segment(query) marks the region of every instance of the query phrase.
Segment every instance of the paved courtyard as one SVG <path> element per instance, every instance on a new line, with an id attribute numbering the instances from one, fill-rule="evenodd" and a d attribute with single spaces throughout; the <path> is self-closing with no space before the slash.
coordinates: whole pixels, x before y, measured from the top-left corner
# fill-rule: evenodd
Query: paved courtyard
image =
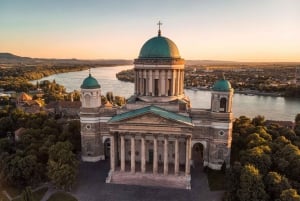
<path id="1" fill-rule="evenodd" d="M 96 163 L 81 163 L 78 181 L 71 193 L 77 197 L 81 201 L 221 201 L 223 193 L 222 191 L 217 191 L 213 192 L 209 191 L 206 174 L 199 170 L 191 169 L 192 177 L 192 190 L 186 190 L 170 188 L 156 187 L 150 187 L 126 185 L 112 184 L 106 184 L 105 180 L 109 170 L 109 161 L 101 161 Z"/>

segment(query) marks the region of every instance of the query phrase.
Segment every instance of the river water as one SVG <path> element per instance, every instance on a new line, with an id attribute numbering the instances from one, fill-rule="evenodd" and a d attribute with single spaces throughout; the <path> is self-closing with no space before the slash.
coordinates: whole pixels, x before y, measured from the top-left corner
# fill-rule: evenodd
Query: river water
<path id="1" fill-rule="evenodd" d="M 263 115 L 267 119 L 287 121 L 293 121 L 297 113 L 300 113 L 300 99 L 292 98 L 275 97 L 265 96 L 251 96 L 239 94 L 234 94 L 233 101 L 233 112 L 235 117 L 238 117 L 242 115 L 253 118 L 258 115 Z M 127 98 L 131 96 L 134 92 L 134 87 L 133 83 L 123 82 L 116 79 L 116 73 L 126 69 L 134 68 L 131 64 L 130 66 L 105 67 L 93 68 L 92 70 L 92 76 L 96 78 L 101 86 L 102 94 L 106 94 L 107 91 L 112 91 L 114 95 L 124 96 Z M 88 75 L 88 70 L 57 74 L 39 79 L 52 81 L 54 78 L 57 83 L 65 86 L 67 91 L 70 92 L 74 90 L 80 90 L 80 86 L 83 81 Z M 211 91 L 185 90 L 185 94 L 189 97 L 193 108 L 210 108 Z M 31 82 L 35 84 L 36 80 Z"/>

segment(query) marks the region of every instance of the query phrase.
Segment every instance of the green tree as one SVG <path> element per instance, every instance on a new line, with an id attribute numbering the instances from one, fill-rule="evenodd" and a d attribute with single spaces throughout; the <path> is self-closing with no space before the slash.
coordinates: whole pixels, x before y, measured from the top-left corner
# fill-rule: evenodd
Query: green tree
<path id="1" fill-rule="evenodd" d="M 288 190 L 283 190 L 280 196 L 280 201 L 300 201 L 300 197 L 296 190 L 294 189 L 286 189 Z"/>
<path id="2" fill-rule="evenodd" d="M 233 201 L 238 200 L 237 193 L 238 188 L 239 190 L 240 182 L 240 178 L 242 166 L 241 166 L 240 162 L 235 162 L 233 166 L 226 172 L 226 184 L 227 192 L 226 192 L 224 197 L 224 201 Z"/>
<path id="3" fill-rule="evenodd" d="M 244 164 L 253 164 L 256 168 L 260 169 L 259 170 L 262 174 L 266 174 L 269 170 L 272 164 L 271 156 L 270 154 L 271 150 L 269 146 L 258 146 L 241 152 L 241 163 Z"/>
<path id="4" fill-rule="evenodd" d="M 72 145 L 71 143 L 66 141 L 67 142 L 58 142 L 54 145 L 50 147 L 49 151 L 48 170 L 48 176 L 50 179 L 56 186 L 65 190 L 70 189 L 74 183 L 77 175 L 77 169 L 78 163 L 74 154 L 72 151 Z"/>
<path id="5" fill-rule="evenodd" d="M 281 191 L 291 188 L 291 186 L 288 181 L 288 179 L 284 176 L 283 176 L 276 172 L 269 172 L 265 178 L 266 191 L 270 197 L 271 200 L 275 200 L 280 198 Z"/>
<path id="6" fill-rule="evenodd" d="M 252 119 L 252 124 L 255 126 L 263 126 L 265 123 L 265 117 L 260 115 L 256 116 L 256 117 Z"/>
<path id="7" fill-rule="evenodd" d="M 241 172 L 240 181 L 240 186 L 237 192 L 237 195 L 240 201 L 266 201 L 268 200 L 268 196 L 266 192 L 265 191 L 264 182 L 263 184 L 261 173 L 260 175 L 259 170 L 252 165 L 246 165 L 242 168 Z"/>

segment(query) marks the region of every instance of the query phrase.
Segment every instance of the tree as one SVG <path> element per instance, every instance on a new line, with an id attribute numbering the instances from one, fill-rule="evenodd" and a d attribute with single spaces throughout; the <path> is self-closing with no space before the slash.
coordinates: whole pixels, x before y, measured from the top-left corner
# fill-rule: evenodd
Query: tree
<path id="1" fill-rule="evenodd" d="M 291 188 L 291 186 L 288 181 L 288 179 L 284 176 L 283 176 L 276 172 L 269 172 L 265 178 L 266 191 L 270 197 L 271 200 L 275 200 L 280 198 L 281 191 Z"/>
<path id="2" fill-rule="evenodd" d="M 12 131 L 13 125 L 13 123 L 10 117 L 4 117 L 0 118 L 0 131 L 5 132 Z"/>
<path id="3" fill-rule="evenodd" d="M 252 119 L 252 124 L 256 126 L 263 126 L 265 123 L 265 117 L 260 115 L 256 116 L 256 117 Z"/>
<path id="4" fill-rule="evenodd" d="M 270 155 L 271 150 L 269 146 L 258 146 L 241 152 L 241 163 L 244 164 L 253 164 L 256 168 L 260 169 L 259 170 L 262 174 L 266 174 L 270 168 L 272 164 L 271 156 Z"/>
<path id="5" fill-rule="evenodd" d="M 238 200 L 237 193 L 238 188 L 239 190 L 240 182 L 240 178 L 242 166 L 241 165 L 239 162 L 235 162 L 233 166 L 227 171 L 226 176 L 226 185 L 227 191 L 225 194 L 224 201 L 231 201 Z"/>
<path id="6" fill-rule="evenodd" d="M 108 101 L 112 103 L 113 103 L 114 99 L 113 92 L 107 92 L 106 95 L 107 102 Z"/>
<path id="7" fill-rule="evenodd" d="M 47 166 L 48 172 L 48 176 L 50 179 L 56 186 L 65 190 L 70 189 L 74 183 L 77 175 L 77 167 L 78 163 L 74 154 L 72 151 L 72 145 L 71 143 L 66 141 L 67 142 L 58 142 L 54 145 L 50 147 L 49 153 L 48 168 Z"/>
<path id="8" fill-rule="evenodd" d="M 264 183 L 263 184 L 261 173 L 260 175 L 259 170 L 252 165 L 246 165 L 242 168 L 241 172 L 240 181 L 240 186 L 237 192 L 237 197 L 238 197 L 240 201 L 264 201 L 268 200 L 268 196 L 264 189 L 265 188 Z"/>
<path id="9" fill-rule="evenodd" d="M 295 120 L 295 125 L 294 130 L 297 136 L 300 136 L 300 113 L 296 115 Z"/>
<path id="10" fill-rule="evenodd" d="M 283 201 L 300 201 L 300 197 L 296 190 L 294 189 L 286 189 L 288 190 L 283 190 L 280 196 L 280 200 Z"/>

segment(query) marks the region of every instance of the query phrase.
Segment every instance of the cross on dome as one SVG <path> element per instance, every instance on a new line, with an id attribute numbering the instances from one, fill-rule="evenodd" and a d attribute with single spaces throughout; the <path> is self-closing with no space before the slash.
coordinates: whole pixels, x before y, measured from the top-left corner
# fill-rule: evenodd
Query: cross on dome
<path id="1" fill-rule="evenodd" d="M 156 24 L 159 26 L 158 35 L 159 36 L 161 36 L 161 31 L 160 26 L 161 28 L 162 22 L 160 21 Z"/>

